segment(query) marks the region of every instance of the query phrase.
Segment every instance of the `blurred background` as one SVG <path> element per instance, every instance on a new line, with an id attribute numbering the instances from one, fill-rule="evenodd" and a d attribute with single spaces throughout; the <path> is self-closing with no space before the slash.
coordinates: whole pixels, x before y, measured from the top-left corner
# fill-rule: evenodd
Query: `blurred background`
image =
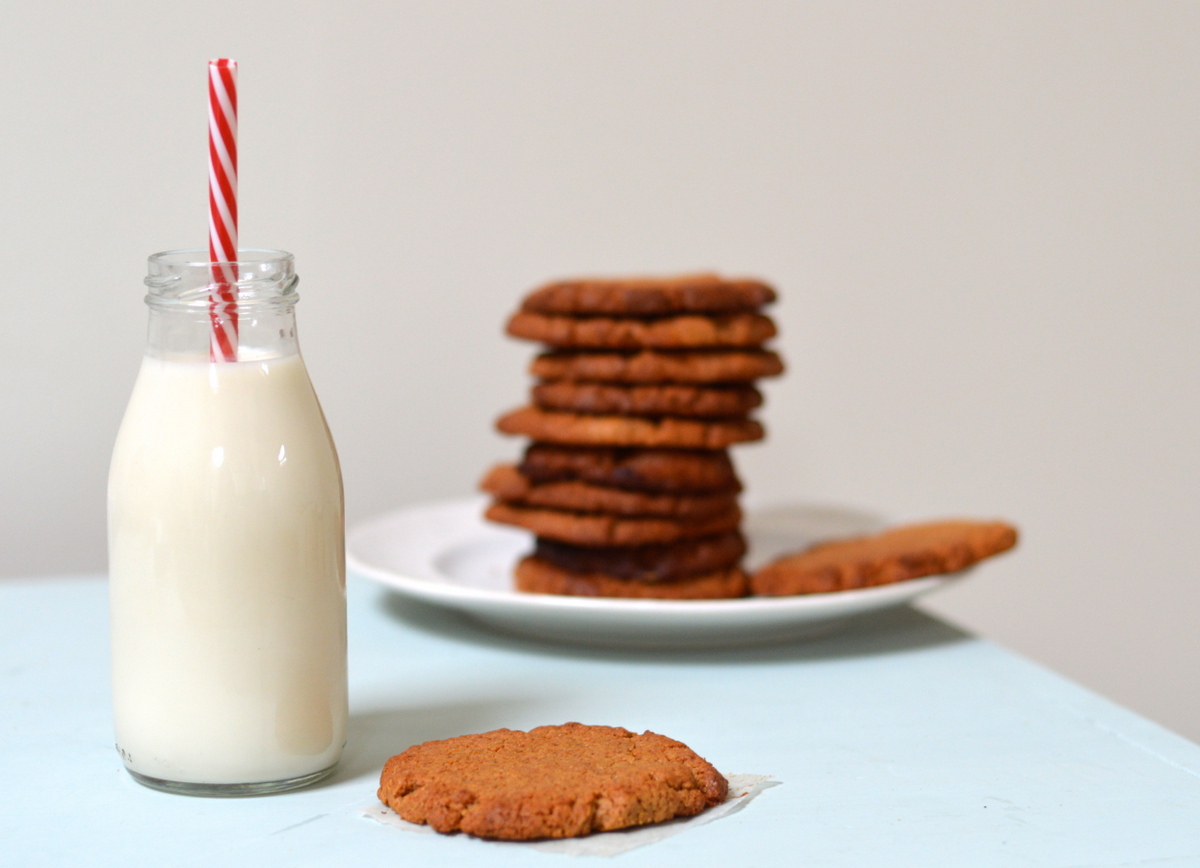
<path id="1" fill-rule="evenodd" d="M 468 495 L 490 463 L 517 455 L 521 444 L 493 433 L 493 418 L 524 400 L 531 347 L 502 337 L 502 321 L 531 287 L 559 276 L 715 270 L 773 281 L 788 375 L 766 385 L 768 441 L 734 452 L 752 502 L 836 505 L 903 520 L 959 515 L 1008 518 L 1023 530 L 1019 549 L 927 601 L 926 608 L 1046 664 L 1193 739 L 1200 739 L 1200 587 L 1192 546 L 1200 520 L 1200 244 L 1200 5 L 1193 2 L 814 2 L 581 0 L 338 2 L 45 0 L 6 8 L 0 69 L 4 339 L 0 345 L 0 577 L 103 571 L 106 463 L 143 348 L 145 256 L 157 250 L 206 244 L 206 60 L 223 55 L 240 61 L 241 243 L 294 251 L 302 279 L 298 313 L 305 355 L 342 455 L 350 524 L 409 503 Z"/>

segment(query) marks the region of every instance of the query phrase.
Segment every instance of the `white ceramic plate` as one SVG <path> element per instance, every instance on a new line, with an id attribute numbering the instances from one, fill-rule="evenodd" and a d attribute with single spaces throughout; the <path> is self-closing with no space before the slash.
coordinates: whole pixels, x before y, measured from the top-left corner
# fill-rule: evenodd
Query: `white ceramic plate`
<path id="1" fill-rule="evenodd" d="M 648 647 L 715 647 L 775 641 L 813 634 L 851 617 L 906 603 L 952 580 L 947 576 L 931 577 L 860 590 L 803 596 L 704 601 L 670 601 L 585 598 L 521 593 L 512 589 L 512 570 L 516 560 L 533 549 L 530 533 L 484 521 L 484 497 L 414 506 L 388 514 L 356 527 L 346 540 L 350 569 L 407 597 L 449 608 L 501 629 L 563 642 Z M 799 549 L 819 539 L 870 531 L 878 527 L 878 520 L 861 514 L 815 508 L 789 507 L 750 512 L 743 527 L 751 546 L 747 562 L 752 567 L 786 551 Z"/>

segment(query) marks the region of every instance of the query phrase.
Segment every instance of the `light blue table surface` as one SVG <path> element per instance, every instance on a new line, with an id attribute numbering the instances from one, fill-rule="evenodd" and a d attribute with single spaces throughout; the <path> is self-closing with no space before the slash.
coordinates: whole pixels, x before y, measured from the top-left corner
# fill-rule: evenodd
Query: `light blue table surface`
<path id="1" fill-rule="evenodd" d="M 906 607 L 852 623 L 835 635 L 788 644 L 708 652 L 637 652 L 566 648 L 494 633 L 450 614 L 401 601 L 353 576 L 349 585 L 351 705 L 350 744 L 334 778 L 306 791 L 260 798 L 210 799 L 173 796 L 142 788 L 126 775 L 111 744 L 106 587 L 100 576 L 0 581 L 0 865 L 337 865 L 341 866 L 552 865 L 576 858 L 507 844 L 401 831 L 364 818 L 385 758 L 416 742 L 502 727 L 522 728 L 571 720 L 653 730 L 683 740 L 727 773 L 768 773 L 781 781 L 739 812 L 613 859 L 621 865 L 1055 866 L 1200 865 L 1200 747 L 995 645 Z"/>

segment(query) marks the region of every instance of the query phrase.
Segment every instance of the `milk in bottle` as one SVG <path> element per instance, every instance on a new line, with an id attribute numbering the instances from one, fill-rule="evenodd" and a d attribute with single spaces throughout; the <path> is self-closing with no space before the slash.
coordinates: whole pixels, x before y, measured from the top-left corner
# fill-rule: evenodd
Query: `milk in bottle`
<path id="1" fill-rule="evenodd" d="M 293 310 L 296 280 L 290 255 L 277 251 L 242 251 L 238 292 L 240 345 L 236 362 L 209 360 L 208 267 L 200 250 L 151 256 L 149 342 L 113 452 L 108 492 L 113 692 L 117 747 L 129 771 L 142 783 L 174 791 L 211 794 L 272 792 L 306 784 L 329 773 L 344 744 L 346 717 L 346 648 L 342 485 L 336 452 L 296 343 Z"/>

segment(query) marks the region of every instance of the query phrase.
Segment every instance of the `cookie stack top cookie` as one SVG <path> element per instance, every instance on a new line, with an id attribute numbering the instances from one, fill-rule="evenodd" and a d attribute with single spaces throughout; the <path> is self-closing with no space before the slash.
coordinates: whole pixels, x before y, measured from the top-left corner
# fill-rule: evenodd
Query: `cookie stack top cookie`
<path id="1" fill-rule="evenodd" d="M 776 334 L 775 324 L 761 309 L 775 299 L 774 289 L 759 281 L 702 274 L 665 278 L 591 279 L 553 282 L 530 293 L 506 324 L 509 335 L 544 345 L 529 367 L 535 380 L 529 404 L 503 415 L 496 423 L 500 431 L 533 439 L 520 464 L 494 467 L 481 484 L 496 499 L 486 513 L 490 519 L 527 528 L 537 536 L 536 550 L 517 567 L 517 587 L 531 591 L 612 596 L 687 597 L 742 596 L 747 580 L 739 565 L 745 548 L 737 496 L 742 489 L 726 450 L 733 445 L 763 438 L 763 426 L 750 415 L 763 401 L 754 381 L 783 371 L 778 355 L 763 345 Z"/>

